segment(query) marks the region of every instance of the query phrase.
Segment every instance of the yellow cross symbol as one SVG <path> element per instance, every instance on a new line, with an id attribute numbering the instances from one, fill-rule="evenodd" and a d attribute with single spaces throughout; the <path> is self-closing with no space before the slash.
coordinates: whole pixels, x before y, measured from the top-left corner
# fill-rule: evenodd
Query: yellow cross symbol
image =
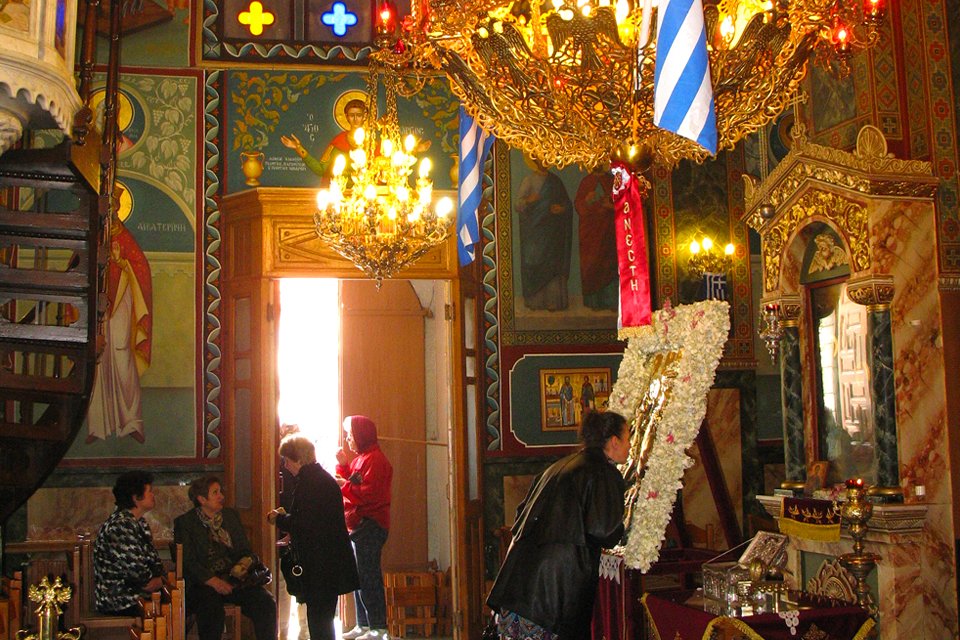
<path id="1" fill-rule="evenodd" d="M 249 11 L 241 12 L 238 16 L 239 23 L 243 25 L 249 25 L 250 33 L 255 36 L 260 36 L 263 32 L 263 26 L 273 24 L 275 20 L 274 14 L 268 11 L 264 12 L 262 3 L 255 0 L 250 3 Z"/>

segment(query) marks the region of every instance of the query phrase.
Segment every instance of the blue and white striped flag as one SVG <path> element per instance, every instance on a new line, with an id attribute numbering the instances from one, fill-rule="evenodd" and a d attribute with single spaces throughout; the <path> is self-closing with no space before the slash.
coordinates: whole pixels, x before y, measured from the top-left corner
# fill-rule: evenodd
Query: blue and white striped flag
<path id="1" fill-rule="evenodd" d="M 657 43 L 654 98 L 654 124 L 696 142 L 715 156 L 717 149 L 717 128 L 706 42 L 704 18 L 701 0 L 662 0 L 658 10 Z"/>
<path id="2" fill-rule="evenodd" d="M 485 159 L 494 141 L 494 137 L 479 127 L 472 117 L 468 115 L 461 105 L 459 115 L 460 153 L 459 162 L 459 204 L 456 225 L 458 240 L 459 265 L 464 266 L 470 264 L 475 258 L 475 245 L 480 240 L 478 210 L 482 196 L 482 182 Z"/>

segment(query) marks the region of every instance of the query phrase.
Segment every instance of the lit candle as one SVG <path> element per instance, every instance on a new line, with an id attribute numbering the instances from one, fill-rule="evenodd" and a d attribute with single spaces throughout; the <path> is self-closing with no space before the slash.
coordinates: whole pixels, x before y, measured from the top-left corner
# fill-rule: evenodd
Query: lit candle
<path id="1" fill-rule="evenodd" d="M 332 172 L 335 177 L 342 175 L 346 167 L 346 159 L 342 154 L 337 156 L 334 162 L 334 166 Z"/>
<path id="2" fill-rule="evenodd" d="M 443 218 L 447 216 L 452 212 L 453 208 L 453 201 L 448 197 L 442 197 L 438 202 L 436 206 L 436 213 L 438 217 Z"/>
<path id="3" fill-rule="evenodd" d="M 846 481 L 846 487 L 853 489 L 859 489 L 863 488 L 864 484 L 864 479 L 857 477 L 859 478 L 851 478 Z"/>
<path id="4" fill-rule="evenodd" d="M 318 191 L 316 198 L 318 208 L 321 214 L 326 214 L 328 207 L 330 203 L 330 193 L 327 189 L 322 189 Z"/>
<path id="5" fill-rule="evenodd" d="M 876 19 L 881 18 L 884 12 L 884 3 L 880 0 L 865 0 L 863 4 L 864 13 L 867 18 Z"/>
<path id="6" fill-rule="evenodd" d="M 835 48 L 838 54 L 846 54 L 850 52 L 849 32 L 847 28 L 844 24 L 838 22 L 834 29 L 833 40 Z"/>

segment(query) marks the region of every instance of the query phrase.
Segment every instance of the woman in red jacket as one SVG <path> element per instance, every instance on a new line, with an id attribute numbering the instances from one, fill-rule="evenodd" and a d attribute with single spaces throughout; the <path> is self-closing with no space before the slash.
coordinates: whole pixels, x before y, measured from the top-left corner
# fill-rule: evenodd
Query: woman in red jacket
<path id="1" fill-rule="evenodd" d="M 372 420 L 364 416 L 349 416 L 344 421 L 346 440 L 351 450 L 358 454 L 353 460 L 342 448 L 337 453 L 337 475 L 343 497 L 346 523 L 355 551 L 360 578 L 360 589 L 355 592 L 357 626 L 343 635 L 345 640 L 378 640 L 388 638 L 386 627 L 386 610 L 381 567 L 381 551 L 388 537 L 391 494 L 392 466 L 379 447 L 376 426 Z"/>

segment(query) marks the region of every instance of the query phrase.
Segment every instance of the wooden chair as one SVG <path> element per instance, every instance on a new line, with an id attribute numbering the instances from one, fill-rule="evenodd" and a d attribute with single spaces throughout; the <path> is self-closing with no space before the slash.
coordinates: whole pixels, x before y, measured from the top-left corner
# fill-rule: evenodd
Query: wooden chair
<path id="1" fill-rule="evenodd" d="M 170 629 L 169 640 L 185 640 L 186 634 L 185 589 L 182 567 L 182 544 L 171 544 L 171 553 L 174 565 L 174 571 L 167 575 L 167 579 L 170 596 Z"/>
<path id="2" fill-rule="evenodd" d="M 169 597 L 167 602 L 163 602 L 163 593 L 159 591 L 151 594 L 150 599 L 141 599 L 142 621 L 140 628 L 141 633 L 148 628 L 147 621 L 152 622 L 152 640 L 170 640 L 170 633 L 173 625 Z M 138 631 L 136 624 L 131 630 L 131 636 Z"/>
<path id="3" fill-rule="evenodd" d="M 100 638 L 112 632 L 116 635 L 125 635 L 139 622 L 136 617 L 102 615 L 96 611 L 94 599 L 93 543 L 91 536 L 80 534 L 72 555 L 72 559 L 74 582 L 74 603 L 77 613 L 77 623 L 84 625 L 88 632 L 88 637 L 95 637 Z"/>
<path id="4" fill-rule="evenodd" d="M 173 637 L 169 640 L 185 640 L 189 637 L 198 637 L 195 627 L 195 613 L 187 616 L 185 608 L 185 591 L 183 573 L 183 546 L 179 543 L 171 543 L 170 548 L 171 557 L 175 567 L 175 581 L 179 588 L 179 593 L 177 605 L 183 613 L 182 618 L 184 622 L 183 627 L 179 627 L 175 632 L 182 634 L 178 637 Z M 241 608 L 236 604 L 224 604 L 225 620 L 225 640 L 241 640 L 242 618 Z M 171 607 L 174 602 L 173 593 L 171 593 Z"/>
<path id="5" fill-rule="evenodd" d="M 154 634 L 154 619 L 149 617 L 145 617 L 130 626 L 128 637 L 132 640 L 163 640 Z"/>
<path id="6" fill-rule="evenodd" d="M 438 634 L 443 637 L 449 637 L 453 635 L 453 598 L 452 594 L 450 569 L 444 572 L 437 571 L 435 574 L 437 581 L 437 606 Z"/>
<path id="7" fill-rule="evenodd" d="M 411 630 L 419 636 L 433 637 L 439 627 L 438 606 L 439 587 L 444 574 L 436 570 L 416 572 L 403 572 L 393 571 L 384 573 L 384 582 L 387 611 L 387 621 L 389 633 L 394 637 L 405 638 Z"/>
<path id="8" fill-rule="evenodd" d="M 23 582 L 22 573 L 18 571 L 10 578 L 3 577 L 0 583 L 0 640 L 15 640 L 17 631 L 21 628 L 21 613 L 23 609 L 22 597 L 23 593 L 22 586 Z"/>

